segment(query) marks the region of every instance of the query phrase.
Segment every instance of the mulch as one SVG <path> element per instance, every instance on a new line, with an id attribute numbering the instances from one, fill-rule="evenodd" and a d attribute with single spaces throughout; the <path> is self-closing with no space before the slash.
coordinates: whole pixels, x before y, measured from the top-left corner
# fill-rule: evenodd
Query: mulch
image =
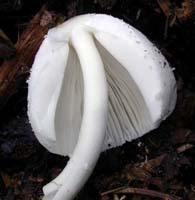
<path id="1" fill-rule="evenodd" d="M 146 35 L 162 52 L 175 70 L 174 72 L 177 80 L 178 92 L 178 98 L 175 110 L 171 116 L 161 124 L 159 128 L 134 141 L 126 143 L 122 146 L 102 153 L 94 171 L 87 183 L 75 199 L 80 200 L 149 200 L 153 199 L 174 200 L 195 200 L 195 194 L 195 74 L 194 60 L 195 44 L 195 3 L 191 0 L 130 0 L 78 0 L 56 1 L 36 0 L 32 1 L 16 0 L 0 0 L 0 23 L 3 34 L 0 30 L 0 38 L 2 37 L 6 40 L 5 44 L 0 41 L 0 64 L 6 59 L 14 56 L 15 52 L 14 44 L 20 36 L 22 32 L 36 13 L 46 4 L 50 10 L 61 14 L 64 20 L 79 14 L 88 13 L 106 13 L 120 18 L 134 26 Z M 38 143 L 32 131 L 26 114 L 27 110 L 27 85 L 24 81 L 7 102 L 1 110 L 0 119 L 0 199 L 5 200 L 34 200 L 43 199 L 42 186 L 58 175 L 69 159 L 51 154 Z"/>

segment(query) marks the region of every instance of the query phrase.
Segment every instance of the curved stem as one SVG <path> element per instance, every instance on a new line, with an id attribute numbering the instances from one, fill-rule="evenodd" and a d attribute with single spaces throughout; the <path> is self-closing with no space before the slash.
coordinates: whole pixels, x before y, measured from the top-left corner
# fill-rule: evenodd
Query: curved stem
<path id="1" fill-rule="evenodd" d="M 59 176 L 50 183 L 44 187 L 44 191 L 45 195 L 44 199 L 51 200 L 71 200 L 78 193 L 89 177 L 98 159 L 101 152 L 106 130 L 107 116 L 107 109 L 108 99 L 107 86 L 104 68 L 103 63 L 94 42 L 92 34 L 82 29 L 77 29 L 72 32 L 71 36 L 71 40 L 72 44 L 78 55 L 80 62 L 82 70 L 84 83 L 84 109 L 82 122 L 78 141 L 72 156 L 70 160 L 65 168 Z"/>

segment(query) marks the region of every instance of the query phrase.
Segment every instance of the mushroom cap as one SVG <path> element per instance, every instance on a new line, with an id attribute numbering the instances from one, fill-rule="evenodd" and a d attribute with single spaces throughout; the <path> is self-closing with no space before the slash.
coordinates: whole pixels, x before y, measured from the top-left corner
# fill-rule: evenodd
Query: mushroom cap
<path id="1" fill-rule="evenodd" d="M 77 143 L 82 120 L 83 111 L 84 85 L 80 61 L 72 43 L 72 34 L 76 34 L 78 29 L 83 29 L 88 33 L 92 35 L 97 49 L 104 65 L 107 82 L 109 102 L 108 103 L 108 117 L 104 143 L 101 151 L 121 145 L 126 141 L 130 141 L 158 127 L 161 121 L 165 119 L 174 110 L 176 99 L 176 82 L 171 68 L 166 60 L 159 50 L 140 32 L 131 26 L 120 20 L 111 16 L 100 14 L 87 14 L 75 17 L 54 28 L 50 29 L 38 51 L 33 64 L 29 81 L 28 106 L 28 114 L 31 124 L 36 136 L 42 145 L 44 146 L 51 152 L 62 155 L 71 155 Z M 86 47 L 86 56 L 90 56 L 90 52 Z"/>

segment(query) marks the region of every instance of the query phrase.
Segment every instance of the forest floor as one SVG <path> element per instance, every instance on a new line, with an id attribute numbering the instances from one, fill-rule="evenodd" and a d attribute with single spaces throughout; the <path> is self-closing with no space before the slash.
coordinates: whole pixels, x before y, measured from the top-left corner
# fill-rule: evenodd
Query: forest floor
<path id="1" fill-rule="evenodd" d="M 85 186 L 75 199 L 82 200 L 146 200 L 152 199 L 175 200 L 195 200 L 195 63 L 194 59 L 195 49 L 195 2 L 188 0 L 179 1 L 175 0 L 79 0 L 56 1 L 36 0 L 31 1 L 17 0 L 0 0 L 0 28 L 10 39 L 14 44 L 26 26 L 33 17 L 41 8 L 45 4 L 53 11 L 61 14 L 67 19 L 78 14 L 89 13 L 106 13 L 120 18 L 132 25 L 145 34 L 161 51 L 175 70 L 174 71 L 177 80 L 178 92 L 177 104 L 174 112 L 167 120 L 163 122 L 159 128 L 134 141 L 125 143 L 122 147 L 115 148 L 102 153 L 94 171 L 92 175 Z M 24 81 L 17 90 L 9 99 L 0 112 L 0 200 L 37 200 L 43 197 L 42 186 L 58 175 L 69 159 L 54 155 L 50 153 L 39 144 L 32 131 L 27 116 L 27 86 Z M 0 58 L 1 64 L 5 58 Z"/>

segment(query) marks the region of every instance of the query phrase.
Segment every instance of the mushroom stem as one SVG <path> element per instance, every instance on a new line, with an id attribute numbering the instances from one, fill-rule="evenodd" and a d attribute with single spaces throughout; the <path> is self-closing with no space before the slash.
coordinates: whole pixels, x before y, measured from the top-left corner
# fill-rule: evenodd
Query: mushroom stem
<path id="1" fill-rule="evenodd" d="M 56 178 L 50 183 L 43 188 L 45 196 L 44 199 L 47 200 L 71 200 L 78 193 L 89 177 L 98 159 L 102 149 L 103 142 L 105 137 L 107 120 L 108 98 L 106 78 L 103 63 L 94 42 L 93 36 L 90 32 L 82 28 L 73 29 L 70 39 L 71 44 L 77 53 L 81 65 L 84 83 L 84 108 L 82 121 L 78 141 L 72 156 L 69 161 L 67 165 L 60 175 Z"/>

